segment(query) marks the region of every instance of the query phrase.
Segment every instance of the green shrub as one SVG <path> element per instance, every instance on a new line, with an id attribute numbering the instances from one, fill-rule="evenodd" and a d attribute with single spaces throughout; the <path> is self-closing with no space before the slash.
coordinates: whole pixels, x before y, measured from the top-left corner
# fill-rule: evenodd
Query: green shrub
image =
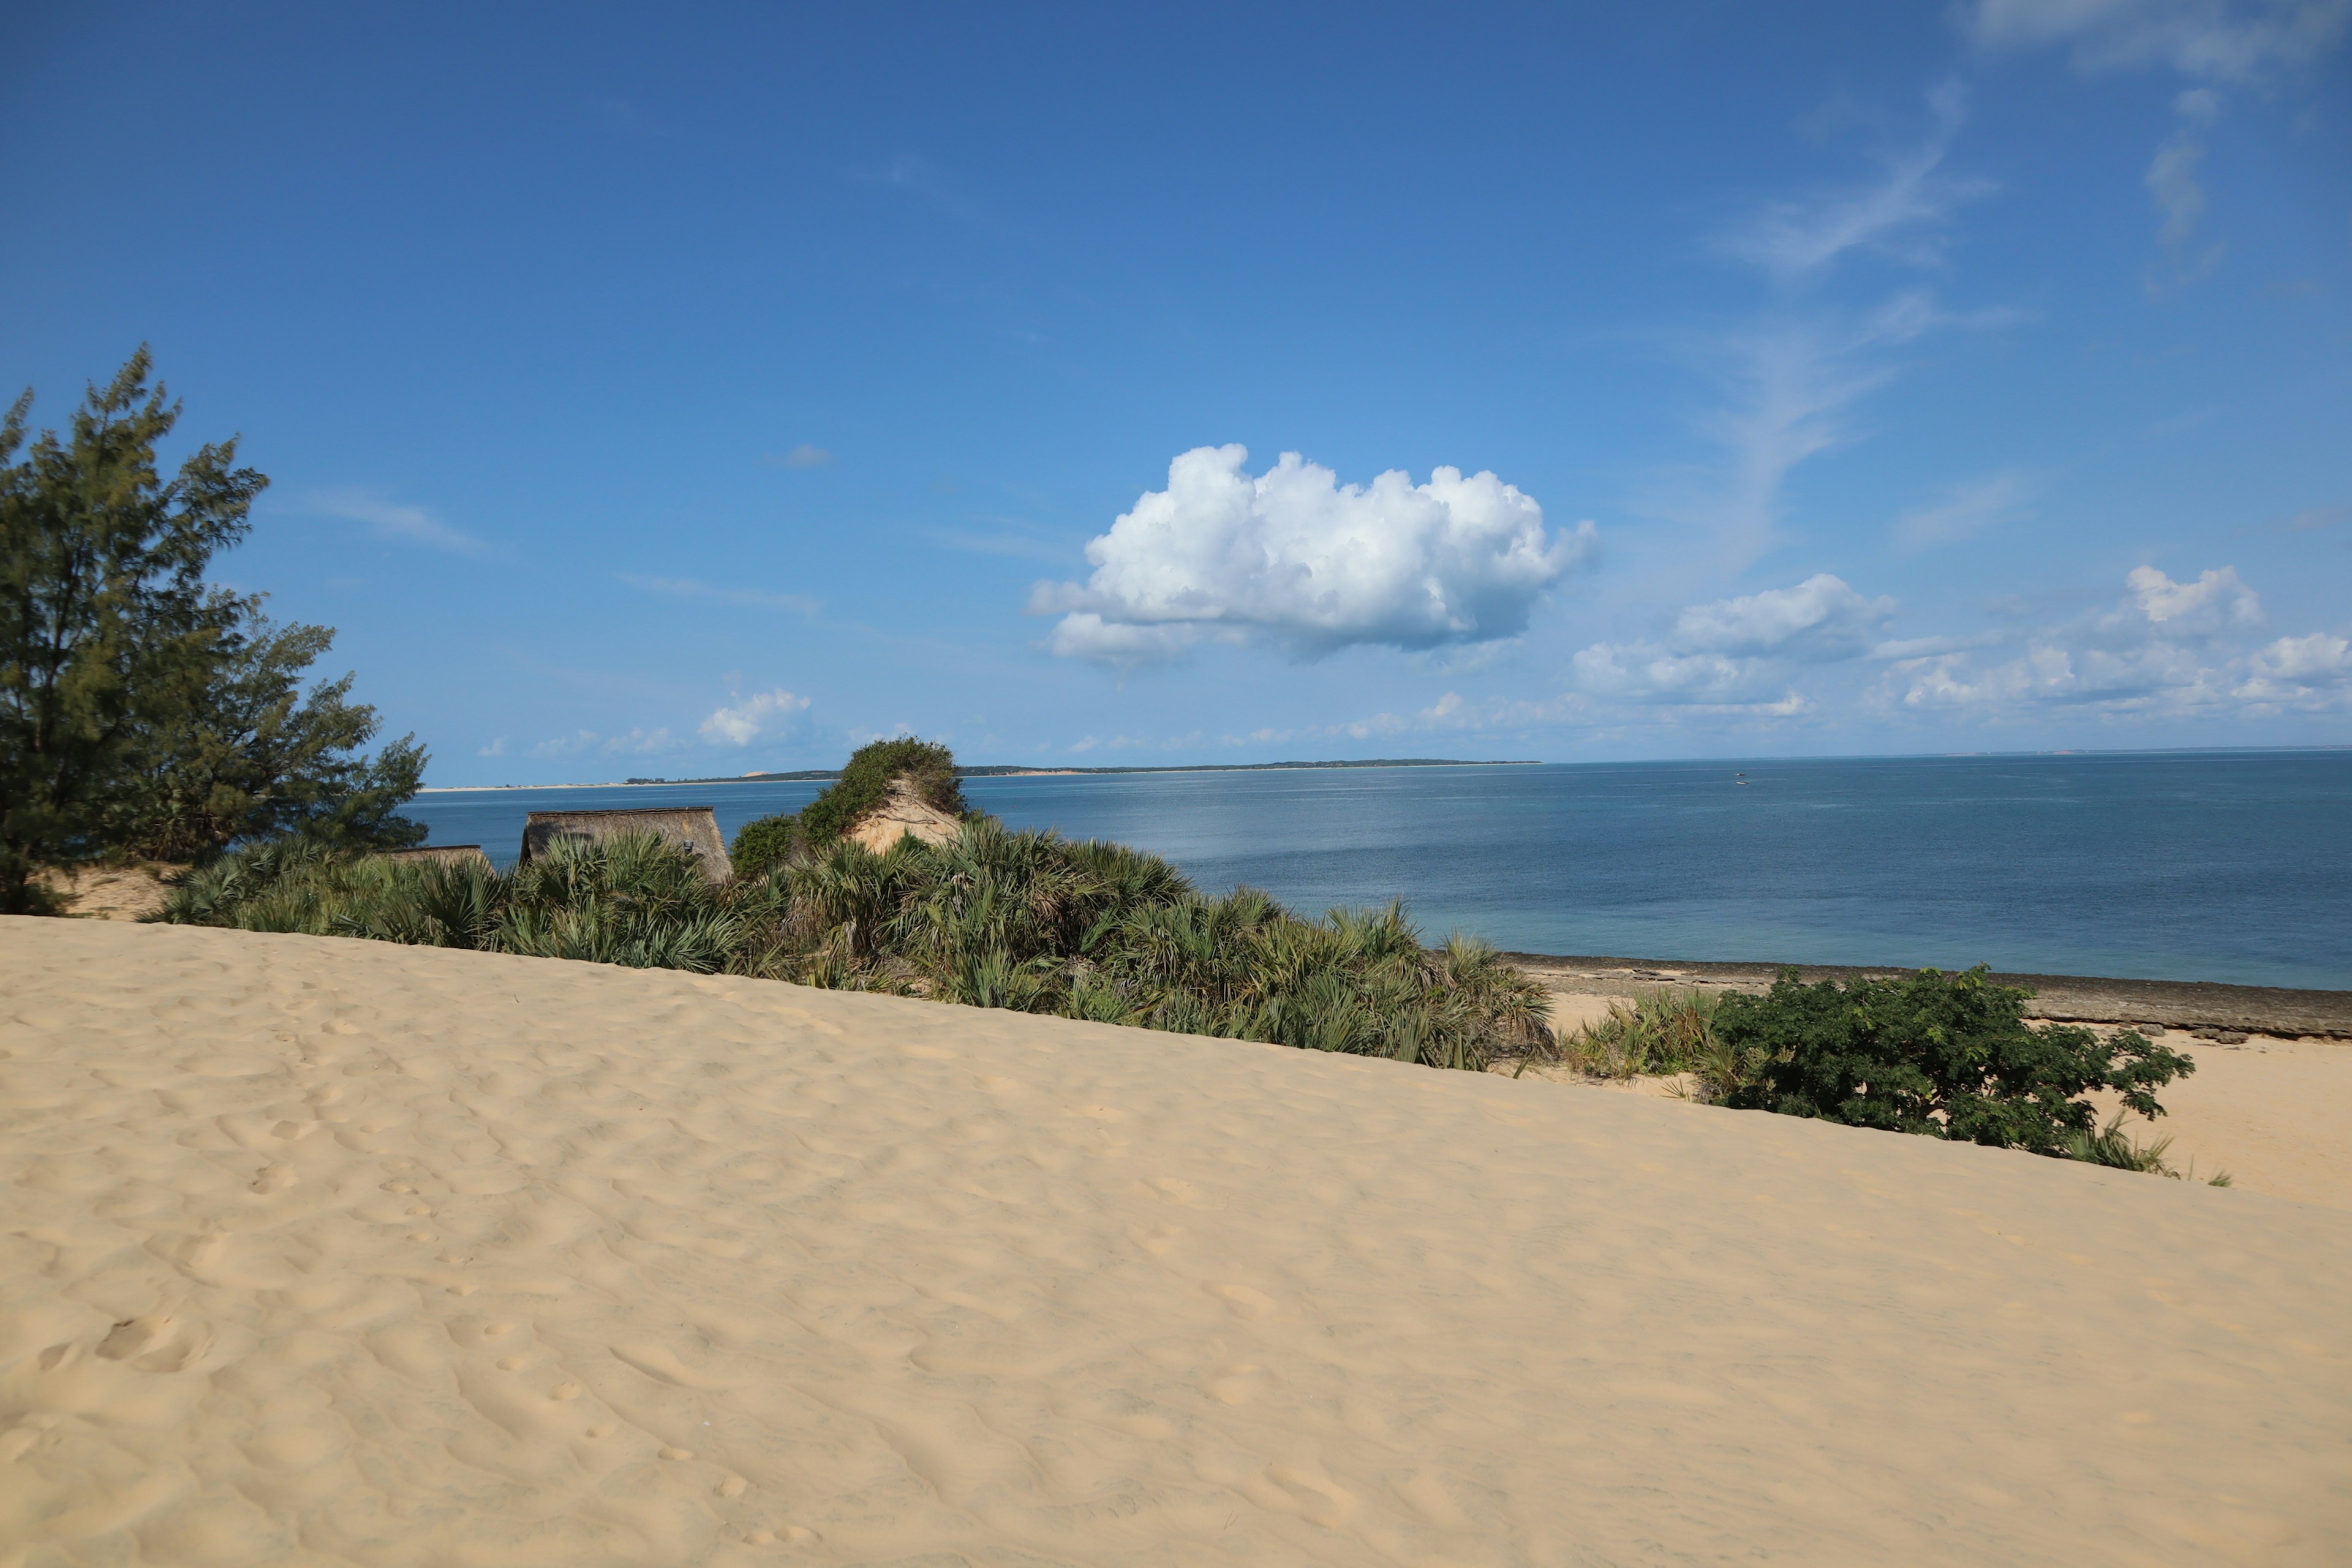
<path id="1" fill-rule="evenodd" d="M 1679 993 L 1658 992 L 1641 995 L 1629 1004 L 1612 1002 L 1608 1014 L 1561 1043 L 1562 1053 L 1570 1065 L 1593 1076 L 1615 1079 L 1697 1071 L 1717 1047 L 1713 1026 L 1721 994 L 1693 991 Z"/>
<path id="2" fill-rule="evenodd" d="M 484 867 L 348 857 L 304 842 L 249 846 L 197 872 L 173 893 L 160 918 L 170 921 L 354 937 L 791 980 L 817 986 L 920 994 L 942 1000 L 1468 1068 L 1551 1046 L 1540 987 L 1483 944 L 1459 939 L 1426 950 L 1399 905 L 1303 921 L 1256 889 L 1209 899 L 1163 860 L 1115 844 L 1066 842 L 1049 833 L 1013 833 L 982 817 L 940 847 L 906 837 L 879 856 L 849 839 L 803 847 L 765 876 L 713 885 L 688 852 L 648 837 L 563 846 L 503 877 Z"/>
<path id="3" fill-rule="evenodd" d="M 1727 996 L 1715 1013 L 1714 1032 L 1748 1064 L 1722 1100 L 1727 1105 L 2065 1156 L 2073 1140 L 2095 1127 L 2090 1090 L 2115 1089 L 2125 1108 L 2147 1118 L 2163 1114 L 2152 1090 L 2194 1070 L 2194 1062 L 2127 1030 L 2105 1037 L 2087 1028 L 2055 1024 L 2034 1029 L 2023 1021 L 2030 991 L 1993 984 L 1981 965 L 1960 974 L 1925 969 L 1905 978 L 1803 984 L 1794 969 L 1784 971 L 1767 994 Z"/>
<path id="4" fill-rule="evenodd" d="M 746 825 L 738 834 L 730 854 L 735 875 L 741 879 L 757 879 L 788 861 L 799 835 L 799 820 L 796 815 L 786 814 L 759 819 Z"/>

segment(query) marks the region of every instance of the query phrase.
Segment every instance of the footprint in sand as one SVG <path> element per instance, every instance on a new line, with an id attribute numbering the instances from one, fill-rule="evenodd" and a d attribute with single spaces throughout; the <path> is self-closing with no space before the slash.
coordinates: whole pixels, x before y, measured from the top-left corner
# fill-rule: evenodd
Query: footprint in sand
<path id="1" fill-rule="evenodd" d="M 1203 1206 L 1203 1199 L 1199 1189 L 1192 1183 L 1174 1177 L 1156 1177 L 1146 1179 L 1145 1185 L 1157 1195 L 1167 1201 L 1185 1206 Z"/>
<path id="2" fill-rule="evenodd" d="M 268 1194 L 281 1191 L 293 1184 L 298 1178 L 289 1167 L 280 1164 L 270 1164 L 261 1168 L 248 1186 L 255 1193 Z"/>
<path id="3" fill-rule="evenodd" d="M 1345 1523 L 1357 1510 L 1358 1500 L 1353 1492 L 1322 1474 L 1286 1463 L 1269 1466 L 1265 1478 L 1279 1489 L 1279 1495 L 1307 1519 L 1327 1528 L 1336 1528 Z"/>
<path id="4" fill-rule="evenodd" d="M 1262 1318 L 1274 1310 L 1276 1303 L 1272 1298 L 1246 1285 L 1210 1281 L 1204 1283 L 1202 1289 L 1212 1295 L 1223 1300 L 1236 1315 L 1250 1320 Z"/>
<path id="5" fill-rule="evenodd" d="M 1263 1368 L 1255 1364 L 1241 1364 L 1229 1367 L 1211 1376 L 1204 1385 L 1204 1392 L 1223 1405 L 1236 1406 L 1245 1404 L 1260 1392 L 1265 1380 Z"/>
<path id="6" fill-rule="evenodd" d="M 200 1324 L 184 1321 L 171 1315 L 151 1315 L 119 1321 L 97 1348 L 96 1354 L 102 1359 L 127 1363 L 145 1372 L 180 1373 L 210 1344 L 210 1333 Z"/>

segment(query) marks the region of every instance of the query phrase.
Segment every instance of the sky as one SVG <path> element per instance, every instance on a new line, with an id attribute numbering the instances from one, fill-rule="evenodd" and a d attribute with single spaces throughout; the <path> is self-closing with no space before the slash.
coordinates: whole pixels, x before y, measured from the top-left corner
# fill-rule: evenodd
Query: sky
<path id="1" fill-rule="evenodd" d="M 837 764 L 856 743 L 912 731 L 978 763 L 1086 765 L 1405 756 L 1597 759 L 2352 744 L 2352 0 L 1986 0 L 1911 5 L 1659 3 L 1591 5 L 59 6 L 16 14 L 0 68 L 0 166 L 15 216 L 0 264 L 0 386 L 53 426 L 143 342 L 184 409 L 180 449 L 232 434 L 272 483 L 217 579 L 340 635 L 323 667 L 430 747 L 435 785 L 701 776 Z"/>

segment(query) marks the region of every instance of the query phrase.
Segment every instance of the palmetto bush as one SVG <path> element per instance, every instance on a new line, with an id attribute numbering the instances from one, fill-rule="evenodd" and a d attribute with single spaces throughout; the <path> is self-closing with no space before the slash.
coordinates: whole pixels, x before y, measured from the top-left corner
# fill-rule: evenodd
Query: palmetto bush
<path id="1" fill-rule="evenodd" d="M 1588 1024 L 1561 1044 L 1568 1063 L 1592 1076 L 1622 1079 L 1646 1075 L 1698 1074 L 1703 1095 L 1720 1079 L 1738 1076 L 1741 1068 L 1736 1059 L 1727 1059 L 1713 1029 L 1721 994 L 1692 991 L 1647 993 L 1628 1003 L 1612 1002 L 1605 1016 Z"/>
<path id="2" fill-rule="evenodd" d="M 1543 990 L 1484 944 L 1458 938 L 1426 949 L 1399 905 L 1303 920 L 1255 889 L 1207 898 L 1165 860 L 1113 843 L 1069 841 L 975 818 L 953 842 L 935 847 L 908 837 L 879 856 L 847 839 L 725 886 L 709 882 L 692 856 L 650 837 L 564 845 L 505 876 L 482 866 L 348 857 L 298 844 L 263 844 L 226 856 L 177 888 L 160 919 L 186 923 L 364 938 L 923 994 L 939 1000 L 1476 1069 L 1497 1057 L 1551 1049 Z"/>

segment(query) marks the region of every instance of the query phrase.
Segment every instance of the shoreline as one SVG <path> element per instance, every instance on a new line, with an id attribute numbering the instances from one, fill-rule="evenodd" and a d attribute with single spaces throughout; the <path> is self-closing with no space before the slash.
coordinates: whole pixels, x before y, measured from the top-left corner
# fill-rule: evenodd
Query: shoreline
<path id="1" fill-rule="evenodd" d="M 2218 1028 L 2275 1036 L 2352 1041 L 2352 990 L 2267 987 L 2210 982 L 1994 972 L 1987 977 L 1997 984 L 2026 987 L 2035 992 L 2034 1016 L 2059 1023 L 2158 1024 L 2168 1029 Z M 1552 988 L 1569 994 L 1622 994 L 1626 990 L 1697 984 L 1751 990 L 1766 989 L 1783 968 L 1795 968 L 1805 982 L 1907 975 L 1916 971 L 1903 965 L 1800 964 L 1545 954 L 1506 951 L 1502 956 Z"/>
<path id="2" fill-rule="evenodd" d="M 1459 767 L 1518 767 L 1544 765 L 1535 759 L 1377 759 L 1361 761 L 1287 762 L 1273 763 L 1180 764 L 1090 767 L 1037 767 L 988 764 L 956 769 L 959 779 L 1060 776 L 1110 776 L 1184 773 L 1314 771 Z M 420 787 L 418 794 L 461 793 L 540 789 L 665 788 L 727 784 L 827 782 L 839 778 L 840 770 L 791 770 L 738 775 L 672 780 L 637 780 L 534 784 L 493 784 Z"/>

